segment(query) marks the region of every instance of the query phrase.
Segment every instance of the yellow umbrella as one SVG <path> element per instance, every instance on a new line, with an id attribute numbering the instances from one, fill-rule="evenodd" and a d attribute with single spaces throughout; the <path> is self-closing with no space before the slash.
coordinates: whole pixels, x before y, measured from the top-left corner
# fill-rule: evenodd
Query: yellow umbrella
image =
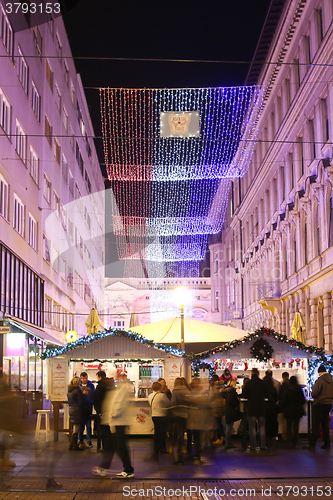
<path id="1" fill-rule="evenodd" d="M 131 313 L 130 319 L 130 323 L 129 327 L 131 328 L 135 327 L 139 325 L 138 314 L 136 313 Z"/>
<path id="2" fill-rule="evenodd" d="M 299 312 L 296 312 L 295 315 L 291 329 L 292 331 L 292 338 L 297 341 L 302 342 L 304 345 L 306 341 L 304 333 L 305 331 L 305 324 L 301 315 Z"/>
<path id="3" fill-rule="evenodd" d="M 94 333 L 97 333 L 101 324 L 101 322 L 98 316 L 97 312 L 95 308 L 92 308 L 85 324 L 87 328 L 87 335 L 90 335 Z"/>

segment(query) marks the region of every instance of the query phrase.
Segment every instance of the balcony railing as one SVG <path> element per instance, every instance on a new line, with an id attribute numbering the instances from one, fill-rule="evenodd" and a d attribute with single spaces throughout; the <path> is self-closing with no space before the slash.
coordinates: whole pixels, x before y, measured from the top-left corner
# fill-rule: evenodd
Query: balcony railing
<path id="1" fill-rule="evenodd" d="M 267 282 L 260 285 L 259 284 L 257 288 L 258 300 L 259 300 L 265 297 L 278 297 L 281 295 L 281 291 L 280 282 Z"/>

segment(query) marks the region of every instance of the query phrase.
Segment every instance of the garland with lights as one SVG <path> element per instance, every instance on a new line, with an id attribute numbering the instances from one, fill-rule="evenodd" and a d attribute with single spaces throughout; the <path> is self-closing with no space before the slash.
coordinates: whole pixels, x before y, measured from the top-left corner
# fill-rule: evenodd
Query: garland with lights
<path id="1" fill-rule="evenodd" d="M 327 372 L 331 374 L 332 376 L 333 372 L 333 356 L 331 356 L 329 360 L 327 356 L 322 356 L 320 357 L 315 359 L 309 360 L 308 367 L 308 383 L 310 387 L 312 387 L 315 381 L 314 379 L 316 370 L 322 363 L 325 367 Z"/>
<path id="2" fill-rule="evenodd" d="M 261 338 L 257 340 L 256 340 L 250 350 L 253 357 L 259 361 L 267 361 L 272 358 L 272 353 L 273 355 L 274 350 L 267 340 Z"/>
<path id="3" fill-rule="evenodd" d="M 56 356 L 65 354 L 79 347 L 83 347 L 97 340 L 105 338 L 109 336 L 114 337 L 123 337 L 130 340 L 139 342 L 149 347 L 161 350 L 168 353 L 184 357 L 185 356 L 185 352 L 179 349 L 169 345 L 158 343 L 144 337 L 140 334 L 130 331 L 125 331 L 115 328 L 111 328 L 88 336 L 80 337 L 77 341 L 68 343 L 61 347 L 47 348 L 41 355 L 41 359 L 45 359 Z"/>
<path id="4" fill-rule="evenodd" d="M 131 358 L 121 359 L 115 358 L 109 359 L 111 358 L 105 359 L 81 359 L 71 358 L 70 361 L 72 362 L 89 363 L 93 363 L 97 362 L 102 364 L 112 362 L 113 364 L 126 363 L 138 363 L 142 365 L 150 365 L 153 363 L 160 363 L 164 361 L 163 357 L 159 359 L 155 358 L 151 359 Z"/>

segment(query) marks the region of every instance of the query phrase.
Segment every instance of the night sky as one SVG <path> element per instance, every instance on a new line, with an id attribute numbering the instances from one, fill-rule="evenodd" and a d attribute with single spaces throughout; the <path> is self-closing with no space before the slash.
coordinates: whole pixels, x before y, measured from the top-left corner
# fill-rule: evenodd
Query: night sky
<path id="1" fill-rule="evenodd" d="M 81 76 L 96 136 L 95 143 L 105 177 L 104 162 L 102 145 L 99 94 L 98 87 L 148 88 L 207 87 L 232 86 L 243 85 L 258 41 L 271 0 L 209 0 L 198 2 L 191 1 L 133 0 L 64 0 L 68 9 L 63 16 L 77 71 Z M 195 62 L 120 61 L 95 59 L 104 58 L 177 59 L 213 61 L 233 61 L 233 63 Z M 109 234 L 107 240 L 106 263 L 114 262 L 118 260 L 113 236 Z M 77 57 L 93 58 L 86 60 L 75 59 Z M 105 224 L 109 226 L 107 215 Z"/>

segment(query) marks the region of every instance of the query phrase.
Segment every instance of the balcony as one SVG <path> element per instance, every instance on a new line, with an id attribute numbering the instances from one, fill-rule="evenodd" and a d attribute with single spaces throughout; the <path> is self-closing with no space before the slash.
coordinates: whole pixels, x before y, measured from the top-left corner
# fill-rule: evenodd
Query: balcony
<path id="1" fill-rule="evenodd" d="M 258 297 L 257 300 L 260 300 L 265 297 L 278 297 L 281 295 L 281 291 L 280 282 L 267 282 L 265 283 L 257 286 L 257 293 Z"/>
<path id="2" fill-rule="evenodd" d="M 224 322 L 232 322 L 233 320 L 237 320 L 242 319 L 242 314 L 241 309 L 236 309 L 235 307 L 231 307 L 224 311 Z"/>

